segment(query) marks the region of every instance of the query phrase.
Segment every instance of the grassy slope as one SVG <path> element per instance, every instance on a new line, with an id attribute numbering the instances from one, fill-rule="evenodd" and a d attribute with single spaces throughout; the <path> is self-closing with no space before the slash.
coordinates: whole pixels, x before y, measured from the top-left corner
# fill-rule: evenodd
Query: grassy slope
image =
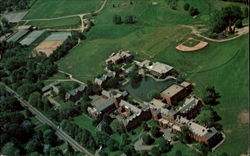
<path id="1" fill-rule="evenodd" d="M 41 29 L 50 28 L 76 28 L 80 27 L 80 18 L 78 17 L 73 17 L 71 18 L 61 19 L 50 21 L 32 21 L 25 24 L 28 25 L 32 25 L 37 27 Z"/>
<path id="2" fill-rule="evenodd" d="M 197 83 L 196 92 L 198 95 L 202 95 L 202 90 L 207 86 L 215 86 L 222 96 L 220 105 L 216 106 L 216 110 L 223 119 L 219 122 L 223 125 L 223 129 L 227 137 L 225 142 L 220 148 L 219 146 L 218 152 L 226 152 L 233 156 L 239 155 L 247 150 L 247 140 L 248 136 L 247 131 L 249 126 L 239 123 L 238 115 L 242 112 L 248 110 L 248 73 L 248 59 L 249 55 L 248 52 L 247 35 L 238 40 L 238 42 L 242 42 L 242 44 L 238 45 L 233 41 L 228 43 L 233 44 L 239 48 L 239 53 L 230 61 L 224 65 L 216 69 L 210 71 L 198 73 L 194 73 L 190 75 L 189 79 L 193 82 Z"/>
<path id="3" fill-rule="evenodd" d="M 214 85 L 222 95 L 221 104 L 215 108 L 222 117 L 221 122 L 224 126 L 225 133 L 227 137 L 226 141 L 218 150 L 219 153 L 226 151 L 230 154 L 235 155 L 239 155 L 247 150 L 247 146 L 243 146 L 238 142 L 247 142 L 247 126 L 239 124 L 237 117 L 239 113 L 247 108 L 247 81 L 246 77 L 247 71 L 247 42 L 248 38 L 245 36 L 233 41 L 222 43 L 213 43 L 209 42 L 209 46 L 202 50 L 192 53 L 184 53 L 176 51 L 175 48 L 183 39 L 189 35 L 190 30 L 186 29 L 181 29 L 178 24 L 185 24 L 200 23 L 199 19 L 193 19 L 187 15 L 185 11 L 174 11 L 169 9 L 162 0 L 158 6 L 150 6 L 151 1 L 138 1 L 136 5 L 130 6 L 121 6 L 118 8 L 113 8 L 112 5 L 118 2 L 108 2 L 108 7 L 101 15 L 96 18 L 96 26 L 87 34 L 88 39 L 80 44 L 80 46 L 72 50 L 69 55 L 59 62 L 60 68 L 71 73 L 79 79 L 86 80 L 83 76 L 95 76 L 103 71 L 104 61 L 111 52 L 122 48 L 131 50 L 136 57 L 140 59 L 145 58 L 161 61 L 172 65 L 178 70 L 189 73 L 189 80 L 193 82 L 197 83 L 197 87 L 196 94 L 202 94 L 198 91 L 209 85 Z M 117 26 L 112 23 L 112 19 L 114 14 L 122 15 L 123 17 L 128 14 L 132 14 L 137 16 L 138 23 L 134 25 L 121 25 Z"/>
<path id="4" fill-rule="evenodd" d="M 94 11 L 95 9 L 100 7 L 101 1 L 99 0 L 90 0 L 92 1 L 86 0 L 37 0 L 35 4 L 32 7 L 30 11 L 26 16 L 25 19 L 31 19 L 46 18 L 50 18 L 64 16 L 82 13 Z"/>

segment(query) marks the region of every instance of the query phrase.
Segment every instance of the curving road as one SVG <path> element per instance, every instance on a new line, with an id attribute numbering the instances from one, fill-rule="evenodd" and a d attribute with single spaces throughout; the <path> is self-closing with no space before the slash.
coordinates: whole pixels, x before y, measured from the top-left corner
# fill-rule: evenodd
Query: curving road
<path id="1" fill-rule="evenodd" d="M 90 156 L 94 156 L 93 154 L 88 151 L 88 150 L 83 147 L 76 141 L 71 137 L 55 124 L 39 111 L 34 107 L 31 105 L 26 101 L 17 93 L 9 87 L 3 83 L 0 83 L 5 86 L 6 90 L 18 99 L 22 105 L 22 106 L 26 108 L 34 114 L 37 119 L 43 123 L 48 125 L 57 132 L 55 134 L 62 139 L 70 144 L 75 150 L 85 153 Z"/>
<path id="2" fill-rule="evenodd" d="M 233 40 L 238 38 L 241 37 L 241 36 L 246 34 L 249 33 L 249 26 L 246 26 L 242 28 L 238 29 L 237 36 L 230 38 L 218 40 L 219 39 L 213 39 L 205 36 L 201 34 L 201 33 L 198 29 L 193 26 L 189 25 L 180 25 L 180 26 L 191 29 L 192 31 L 191 33 L 199 37 L 201 37 L 209 41 L 216 42 L 225 42 Z"/>

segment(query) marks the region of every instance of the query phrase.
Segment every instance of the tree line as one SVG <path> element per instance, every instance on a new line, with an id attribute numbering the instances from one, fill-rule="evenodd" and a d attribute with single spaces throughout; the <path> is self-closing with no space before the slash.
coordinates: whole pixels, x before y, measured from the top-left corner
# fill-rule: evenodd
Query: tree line
<path id="1" fill-rule="evenodd" d="M 63 142 L 57 138 L 53 130 L 46 126 L 43 126 L 40 130 L 35 129 L 34 130 L 35 126 L 31 120 L 32 114 L 29 110 L 25 110 L 21 105 L 19 101 L 5 90 L 5 88 L 2 84 L 0 87 L 0 129 L 0 153 L 4 155 L 13 156 L 26 155 L 30 156 L 49 155 L 63 155 L 61 150 L 57 146 L 61 145 Z M 44 148 L 46 146 L 49 148 Z"/>
<path id="2" fill-rule="evenodd" d="M 3 13 L 5 11 L 22 10 L 25 9 L 29 9 L 30 7 L 31 0 L 1 0 L 0 3 L 1 3 L 0 8 L 0 12 Z"/>

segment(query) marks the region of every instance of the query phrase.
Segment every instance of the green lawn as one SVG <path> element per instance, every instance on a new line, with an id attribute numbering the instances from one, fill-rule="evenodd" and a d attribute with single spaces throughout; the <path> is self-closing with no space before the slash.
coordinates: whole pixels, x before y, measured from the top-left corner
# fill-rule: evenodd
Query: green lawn
<path id="1" fill-rule="evenodd" d="M 168 156 L 176 156 L 176 151 L 181 151 L 182 155 L 185 156 L 196 156 L 197 154 L 198 153 L 189 147 L 179 142 L 175 144 L 174 143 L 173 147 L 169 153 L 168 151 Z"/>
<path id="2" fill-rule="evenodd" d="M 101 7 L 102 1 L 100 0 L 37 0 L 36 2 L 31 8 L 29 12 L 26 16 L 25 19 L 33 19 L 46 18 L 50 18 L 64 16 L 77 14 L 81 13 L 85 13 L 93 11 Z"/>
<path id="3" fill-rule="evenodd" d="M 150 101 L 152 99 L 152 95 L 156 94 L 154 93 L 158 93 L 158 94 L 163 90 L 172 84 L 174 82 L 171 80 L 163 82 L 157 82 L 151 78 L 147 78 L 146 82 L 144 79 L 142 82 L 141 82 L 139 87 L 135 89 L 133 88 L 129 82 L 124 88 L 126 90 L 130 93 L 130 95 L 138 99 L 140 99 L 146 101 Z"/>
<path id="4" fill-rule="evenodd" d="M 76 124 L 82 128 L 88 130 L 94 137 L 95 135 L 95 127 L 92 123 L 93 120 L 95 120 L 91 118 L 86 115 L 82 114 L 84 115 L 81 115 L 77 117 L 73 118 L 75 119 L 73 120 L 75 124 Z"/>
<path id="5" fill-rule="evenodd" d="M 136 59 L 142 60 L 144 58 L 163 62 L 173 66 L 179 71 L 184 72 L 188 74 L 188 81 L 195 82 L 197 85 L 195 89 L 195 94 L 202 96 L 202 89 L 208 86 L 214 85 L 221 95 L 221 104 L 215 107 L 222 119 L 220 122 L 223 126 L 224 131 L 227 137 L 225 143 L 215 152 L 219 153 L 226 152 L 231 155 L 236 156 L 246 152 L 247 148 L 247 132 L 248 125 L 239 124 L 238 116 L 240 112 L 248 109 L 248 88 L 247 90 L 248 82 L 247 78 L 248 74 L 247 68 L 248 62 L 248 39 L 247 35 L 232 41 L 221 43 L 207 42 L 210 44 L 205 48 L 196 52 L 189 52 L 191 53 L 177 51 L 175 47 L 189 37 L 193 37 L 190 33 L 189 29 L 180 27 L 179 24 L 188 24 L 190 25 L 204 22 L 208 16 L 207 3 L 203 1 L 194 0 L 187 0 L 201 10 L 201 16 L 195 19 L 188 15 L 188 13 L 182 10 L 183 1 L 179 1 L 180 6 L 175 10 L 171 10 L 164 0 L 158 0 L 159 4 L 155 6 L 150 5 L 153 0 L 143 1 L 135 1 L 135 5 L 130 5 L 128 1 L 122 0 L 118 1 L 108 1 L 108 5 L 102 14 L 97 16 L 95 20 L 95 25 L 86 35 L 88 40 L 82 41 L 80 45 L 69 52 L 69 54 L 58 62 L 60 69 L 73 74 L 77 78 L 84 81 L 92 79 L 97 75 L 103 72 L 105 59 L 113 52 L 122 49 L 127 49 L 131 51 Z M 114 14 L 121 15 L 123 19 L 127 15 L 132 15 L 136 16 L 137 23 L 133 25 L 113 25 L 113 16 Z M 230 4 L 232 2 L 213 1 L 213 6 L 217 8 Z M 134 94 L 131 89 L 130 93 L 139 98 L 145 99 L 148 93 L 143 94 L 136 90 Z M 180 144 L 172 149 L 183 148 L 183 152 L 189 150 Z M 174 149 L 171 155 L 176 154 Z M 144 86 L 141 90 L 145 90 Z M 115 8 L 112 7 L 115 3 Z"/>
<path id="6" fill-rule="evenodd" d="M 57 27 L 57 29 L 72 28 L 79 28 L 81 23 L 80 22 L 80 18 L 78 17 L 72 17 L 70 18 L 60 19 L 49 21 L 51 20 L 47 21 L 32 21 L 25 24 L 28 25 L 32 25 L 38 27 L 40 29 L 52 28 L 56 29 Z"/>
<path id="7" fill-rule="evenodd" d="M 210 86 L 215 86 L 216 90 L 220 93 L 221 97 L 220 104 L 214 108 L 223 119 L 219 122 L 223 125 L 223 129 L 226 136 L 226 141 L 218 149 L 218 153 L 222 152 L 226 152 L 232 155 L 239 155 L 247 151 L 248 137 L 248 124 L 241 124 L 238 117 L 241 112 L 248 111 L 248 81 L 247 77 L 249 76 L 248 69 L 248 61 L 249 53 L 247 36 L 242 37 L 242 38 L 235 41 L 228 42 L 228 44 L 234 44 L 234 46 L 238 47 L 239 52 L 227 63 L 212 70 L 207 71 L 198 73 L 194 73 L 189 76 L 189 79 L 197 84 L 195 91 L 197 95 L 201 95 L 205 87 Z M 225 50 L 229 47 L 225 46 Z M 237 43 L 241 45 L 237 45 Z M 229 49 L 225 51 L 229 51 Z"/>
<path id="8" fill-rule="evenodd" d="M 192 47 L 200 43 L 200 41 L 199 40 L 189 39 L 191 40 L 186 40 L 183 44 L 183 45 L 188 47 Z"/>

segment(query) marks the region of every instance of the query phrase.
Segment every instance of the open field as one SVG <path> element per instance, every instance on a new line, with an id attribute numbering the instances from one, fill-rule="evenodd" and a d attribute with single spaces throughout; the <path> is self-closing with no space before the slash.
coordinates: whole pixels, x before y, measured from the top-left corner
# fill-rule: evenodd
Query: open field
<path id="1" fill-rule="evenodd" d="M 17 12 L 5 14 L 2 16 L 5 18 L 11 23 L 15 23 L 20 21 L 26 16 L 28 12 L 26 11 L 22 11 L 24 12 Z"/>
<path id="2" fill-rule="evenodd" d="M 245 36 L 238 41 L 243 43 L 239 47 L 239 53 L 231 60 L 227 63 L 220 67 L 209 71 L 198 73 L 194 73 L 189 76 L 189 79 L 197 84 L 195 92 L 199 95 L 201 95 L 204 88 L 208 86 L 213 86 L 217 89 L 221 96 L 220 104 L 215 107 L 217 112 L 223 119 L 219 122 L 223 125 L 223 129 L 226 136 L 225 142 L 218 148 L 217 153 L 226 152 L 232 155 L 239 155 L 247 151 L 248 137 L 248 124 L 241 123 L 238 117 L 242 112 L 248 111 L 248 78 L 248 58 L 249 56 L 248 51 L 248 47 L 247 36 Z M 238 44 L 232 43 L 236 46 Z"/>
<path id="3" fill-rule="evenodd" d="M 95 135 L 95 126 L 93 126 L 92 121 L 94 120 L 92 119 L 86 115 L 82 114 L 84 115 L 81 115 L 77 117 L 76 116 L 73 120 L 74 123 L 87 130 L 91 133 L 93 134 L 91 135 Z"/>
<path id="4" fill-rule="evenodd" d="M 38 0 L 37 0 L 33 6 L 32 6 L 30 11 L 25 18 L 26 19 L 32 19 L 47 18 L 58 17 L 63 16 L 76 14 L 94 11 L 96 8 L 100 7 L 102 1 L 100 0 L 73 0 L 75 2 L 72 2 L 72 0 Z"/>
<path id="5" fill-rule="evenodd" d="M 80 18 L 78 17 L 72 17 L 70 18 L 60 19 L 49 21 L 51 20 L 47 21 L 31 21 L 26 23 L 26 25 L 32 25 L 38 27 L 40 29 L 52 28 L 56 29 L 57 27 L 57 29 L 70 28 L 76 28 L 80 27 Z"/>
<path id="6" fill-rule="evenodd" d="M 175 47 L 189 37 L 196 38 L 189 34 L 192 30 L 180 27 L 179 24 L 188 24 L 190 25 L 202 23 L 208 17 L 207 2 L 195 0 L 189 0 L 190 4 L 192 3 L 198 7 L 202 12 L 198 18 L 194 19 L 189 16 L 187 12 L 177 9 L 182 9 L 183 1 L 179 1 L 180 5 L 176 10 L 171 10 L 164 0 L 159 0 L 156 6 L 151 5 L 152 1 L 136 1 L 134 5 L 130 5 L 128 1 L 120 1 L 108 1 L 108 5 L 102 14 L 96 17 L 96 25 L 86 34 L 87 40 L 83 41 L 79 46 L 70 51 L 68 55 L 58 62 L 60 69 L 70 73 L 78 79 L 85 81 L 88 79 L 92 79 L 97 75 L 103 72 L 104 64 L 105 59 L 114 51 L 122 49 L 130 50 L 137 59 L 150 59 L 154 61 L 160 61 L 175 67 L 177 70 L 188 74 L 188 80 L 197 84 L 195 91 L 196 95 L 202 95 L 202 91 L 205 87 L 213 85 L 218 90 L 222 97 L 221 104 L 215 107 L 218 113 L 223 118 L 220 122 L 223 126 L 224 131 L 226 135 L 226 140 L 216 152 L 217 153 L 227 152 L 231 155 L 239 155 L 247 151 L 247 134 L 247 124 L 242 124 L 238 118 L 241 112 L 247 110 L 248 99 L 247 78 L 248 39 L 247 35 L 241 37 L 232 41 L 221 43 L 207 42 L 210 44 L 205 48 L 193 53 L 186 53 L 175 50 Z M 132 15 L 136 16 L 137 23 L 132 25 L 113 25 L 113 16 L 115 14 L 121 15 L 123 19 L 127 15 Z M 213 6 L 217 8 L 231 3 L 232 2 L 213 1 Z M 172 151 L 171 155 L 176 154 Z M 115 8 L 112 7 L 115 3 Z"/>

